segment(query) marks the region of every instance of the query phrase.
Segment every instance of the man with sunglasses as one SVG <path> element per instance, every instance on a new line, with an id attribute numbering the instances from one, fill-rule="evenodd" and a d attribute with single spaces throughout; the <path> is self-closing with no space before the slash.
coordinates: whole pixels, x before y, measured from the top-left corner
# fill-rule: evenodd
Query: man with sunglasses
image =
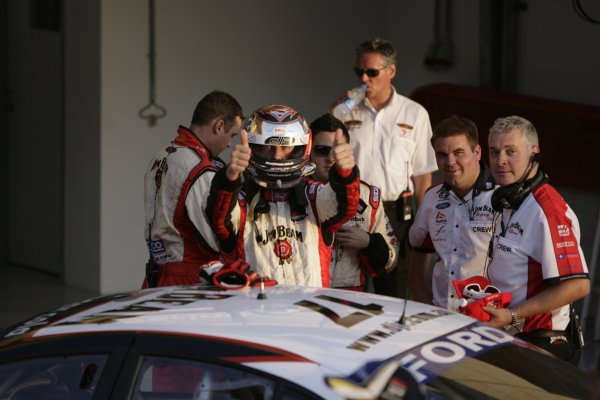
<path id="1" fill-rule="evenodd" d="M 357 164 L 364 180 L 380 188 L 382 192 L 383 205 L 400 243 L 400 256 L 404 255 L 405 239 L 412 215 L 411 208 L 419 206 L 426 190 L 431 184 L 431 172 L 436 170 L 435 158 L 429 142 L 432 133 L 428 113 L 421 105 L 397 93 L 391 82 L 396 75 L 396 51 L 391 42 L 378 38 L 374 38 L 364 42 L 357 47 L 356 54 L 355 72 L 360 82 L 367 85 L 366 98 L 355 107 L 344 122 L 348 126 Z M 405 295 L 408 271 L 404 261 L 399 258 L 397 268 L 387 276 L 374 279 L 375 289 L 377 293 L 401 297 Z"/>
<path id="2" fill-rule="evenodd" d="M 436 161 L 444 182 L 429 189 L 426 193 L 422 204 L 409 231 L 409 243 L 418 251 L 431 252 L 436 251 L 439 256 L 433 270 L 432 285 L 433 304 L 456 311 L 462 294 L 456 294 L 453 282 L 474 276 L 483 275 L 488 246 L 492 233 L 493 212 L 491 204 L 491 199 L 495 184 L 487 166 L 481 160 L 481 148 L 479 144 L 477 127 L 471 120 L 455 116 L 442 120 L 435 128 L 430 142 L 435 151 Z M 411 264 L 409 268 L 416 287 L 421 287 L 424 292 L 429 292 L 426 282 L 424 266 Z"/>
<path id="3" fill-rule="evenodd" d="M 330 265 L 331 287 L 335 288 L 359 291 L 363 291 L 367 277 L 374 277 L 387 274 L 394 268 L 398 250 L 398 245 L 392 228 L 381 204 L 380 189 L 361 181 L 360 188 L 360 199 L 357 213 L 336 232 Z M 332 150 L 337 135 L 342 134 L 345 144 L 350 142 L 348 131 L 345 125 L 338 119 L 328 113 L 319 117 L 309 125 L 313 136 L 313 146 L 311 154 L 311 161 L 315 164 L 316 168 L 312 178 L 323 183 L 328 183 L 330 171 L 335 164 L 335 160 Z"/>
<path id="4" fill-rule="evenodd" d="M 356 214 L 359 201 L 359 179 L 351 146 L 338 134 L 331 151 L 336 164 L 329 172 L 329 184 L 306 180 L 316 169 L 309 159 L 312 147 L 310 130 L 301 114 L 293 108 L 283 105 L 270 105 L 256 110 L 244 123 L 241 134 L 242 142 L 235 146 L 228 166 L 217 173 L 212 182 L 206 212 L 220 245 L 222 261 L 226 263 L 241 258 L 248 262 L 258 275 L 270 277 L 279 283 L 318 287 L 329 287 L 329 270 L 334 232 Z"/>

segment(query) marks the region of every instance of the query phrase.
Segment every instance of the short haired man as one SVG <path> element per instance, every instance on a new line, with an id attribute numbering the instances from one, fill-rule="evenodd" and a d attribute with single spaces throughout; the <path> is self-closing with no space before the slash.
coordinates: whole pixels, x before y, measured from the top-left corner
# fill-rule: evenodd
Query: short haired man
<path id="1" fill-rule="evenodd" d="M 244 122 L 241 135 L 242 143 L 235 146 L 228 166 L 217 173 L 213 181 L 206 211 L 210 218 L 211 225 L 218 239 L 224 262 L 241 258 L 246 260 L 258 275 L 270 277 L 279 283 L 317 287 L 329 287 L 329 270 L 334 232 L 356 214 L 359 201 L 359 178 L 351 147 L 339 134 L 336 138 L 332 149 L 335 166 L 329 170 L 329 184 L 323 184 L 305 179 L 316 169 L 310 161 L 311 143 L 311 133 L 302 115 L 293 108 L 283 105 L 270 105 L 257 110 Z"/>
<path id="2" fill-rule="evenodd" d="M 586 296 L 590 289 L 588 269 L 579 243 L 580 231 L 577 217 L 561 196 L 548 182 L 548 177 L 539 169 L 540 149 L 536 128 L 527 120 L 516 115 L 497 119 L 491 127 L 488 140 L 491 171 L 499 187 L 492 196 L 492 204 L 498 215 L 494 228 L 487 274 L 491 282 L 503 292 L 510 292 L 512 296 L 511 308 L 484 308 L 492 317 L 490 324 L 499 328 L 506 327 L 510 332 L 547 350 L 559 357 L 576 365 L 581 352 L 573 327 L 575 320 L 570 318 L 570 303 Z"/>
<path id="3" fill-rule="evenodd" d="M 493 214 L 491 199 L 495 185 L 489 170 L 481 160 L 481 148 L 479 144 L 477 127 L 471 120 L 455 116 L 443 120 L 435 127 L 431 141 L 435 154 L 438 167 L 444 182 L 427 191 L 409 232 L 410 245 L 420 251 L 436 251 L 439 257 L 434 267 L 432 281 L 433 304 L 456 311 L 458 307 L 458 299 L 452 281 L 483 274 L 486 257 L 492 230 Z M 411 273 L 424 277 L 423 271 L 416 270 L 415 266 L 410 266 Z"/>
<path id="4" fill-rule="evenodd" d="M 335 234 L 330 271 L 331 277 L 331 287 L 336 288 L 360 291 L 364 290 L 366 277 L 373 277 L 386 274 L 394 268 L 398 249 L 398 245 L 392 228 L 381 204 L 380 189 L 361 181 L 360 186 L 360 200 L 357 214 L 349 221 L 344 224 Z M 314 120 L 310 125 L 313 138 L 313 148 L 311 154 L 311 161 L 317 166 L 312 178 L 320 182 L 329 183 L 329 170 L 334 166 L 335 162 L 332 151 L 336 136 L 341 132 L 346 143 L 350 142 L 348 131 L 345 125 L 338 119 L 328 113 Z"/>
<path id="5" fill-rule="evenodd" d="M 234 97 L 222 91 L 213 91 L 200 100 L 194 111 L 190 127 L 179 126 L 175 139 L 152 158 L 145 175 L 145 220 L 144 233 L 150 255 L 150 260 L 147 266 L 147 279 L 143 284 L 152 287 L 199 283 L 198 268 L 210 261 L 219 259 L 218 245 L 206 217 L 204 210 L 211 181 L 216 171 L 225 165 L 217 156 L 225 149 L 230 146 L 232 138 L 239 133 L 243 117 L 242 108 Z"/>
<path id="6" fill-rule="evenodd" d="M 374 280 L 376 293 L 396 296 L 404 296 L 407 283 L 407 268 L 403 259 L 405 240 L 413 213 L 404 211 L 403 200 L 412 203 L 412 199 L 402 195 L 412 191 L 417 207 L 421 204 L 425 191 L 432 184 L 431 172 L 436 169 L 434 154 L 428 143 L 432 133 L 428 113 L 421 105 L 397 93 L 391 82 L 396 75 L 396 51 L 392 43 L 380 38 L 372 38 L 360 44 L 356 49 L 356 58 L 354 70 L 360 82 L 367 86 L 366 97 L 349 115 L 343 122 L 348 126 L 356 160 L 363 179 L 381 189 L 384 208 L 397 235 L 400 245 L 400 254 L 397 269 L 388 275 Z"/>

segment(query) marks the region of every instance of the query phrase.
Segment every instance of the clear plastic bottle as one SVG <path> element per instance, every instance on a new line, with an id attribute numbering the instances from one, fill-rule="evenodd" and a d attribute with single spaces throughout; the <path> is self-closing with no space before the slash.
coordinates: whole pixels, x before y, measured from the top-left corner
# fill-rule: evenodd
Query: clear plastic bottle
<path id="1" fill-rule="evenodd" d="M 349 96 L 345 97 L 341 102 L 334 107 L 333 112 L 334 116 L 342 121 L 345 121 L 347 117 L 360 101 L 362 101 L 366 94 L 367 86 L 368 85 L 364 84 L 354 88 L 350 90 Z"/>

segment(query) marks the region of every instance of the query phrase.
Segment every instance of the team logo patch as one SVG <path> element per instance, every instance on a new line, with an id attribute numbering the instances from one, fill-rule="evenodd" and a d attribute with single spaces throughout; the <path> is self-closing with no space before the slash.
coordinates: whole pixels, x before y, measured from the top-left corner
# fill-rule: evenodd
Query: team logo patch
<path id="1" fill-rule="evenodd" d="M 154 241 L 147 241 L 146 240 L 149 251 L 152 255 L 159 254 L 165 252 L 166 250 L 164 243 L 160 240 L 156 240 Z"/>
<path id="2" fill-rule="evenodd" d="M 226 165 L 220 160 L 216 159 L 212 159 L 211 162 L 212 165 L 219 169 L 224 167 Z"/>
<path id="3" fill-rule="evenodd" d="M 358 214 L 362 214 L 366 209 L 367 208 L 367 204 L 361 199 L 360 199 L 357 212 Z"/>
<path id="4" fill-rule="evenodd" d="M 292 212 L 291 215 L 291 221 L 295 224 L 297 224 L 301 222 L 307 218 L 308 217 L 307 214 L 301 214 L 294 212 Z"/>
<path id="5" fill-rule="evenodd" d="M 579 254 L 577 253 L 560 253 L 562 254 L 558 254 L 558 260 L 573 259 L 579 259 Z"/>
<path id="6" fill-rule="evenodd" d="M 509 225 L 507 229 L 507 232 L 513 235 L 518 235 L 523 236 L 523 230 L 519 222 L 514 222 Z"/>
<path id="7" fill-rule="evenodd" d="M 568 242 L 560 242 L 556 243 L 556 246 L 558 249 L 563 248 L 571 247 L 575 247 L 575 242 L 571 241 L 566 241 Z"/>
<path id="8" fill-rule="evenodd" d="M 345 121 L 344 123 L 349 130 L 360 127 L 362 125 L 362 121 L 358 120 L 347 120 L 349 121 Z"/>
<path id="9" fill-rule="evenodd" d="M 451 204 L 447 202 L 445 202 L 443 203 L 438 204 L 437 203 L 436 208 L 440 210 L 445 209 L 451 206 Z"/>
<path id="10" fill-rule="evenodd" d="M 280 265 L 284 263 L 284 262 L 291 263 L 292 247 L 290 243 L 285 239 L 279 239 L 274 244 L 274 251 L 279 260 Z"/>
<path id="11" fill-rule="evenodd" d="M 285 120 L 285 119 L 289 117 L 293 117 L 296 113 L 291 113 L 290 111 L 278 109 L 277 110 L 273 110 L 269 112 L 270 115 L 278 121 L 281 122 Z"/>
<path id="12" fill-rule="evenodd" d="M 565 236 L 569 236 L 570 234 L 570 229 L 568 225 L 562 224 L 557 226 L 559 236 L 563 237 Z"/>
<path id="13" fill-rule="evenodd" d="M 437 225 L 438 224 L 445 224 L 447 223 L 447 219 L 445 214 L 441 212 L 437 212 L 435 221 Z"/>
<path id="14" fill-rule="evenodd" d="M 380 196 L 380 191 L 378 187 L 372 187 L 372 200 L 375 202 L 379 202 Z"/>
<path id="15" fill-rule="evenodd" d="M 450 193 L 449 192 L 445 190 L 442 190 L 438 192 L 438 196 L 440 200 L 448 200 L 450 195 Z"/>
<path id="16" fill-rule="evenodd" d="M 396 124 L 401 130 L 401 136 L 407 136 L 413 128 L 412 126 L 404 123 L 398 123 Z"/>
<path id="17" fill-rule="evenodd" d="M 296 140 L 292 137 L 269 137 L 265 142 L 266 145 L 273 145 L 288 146 L 292 146 Z"/>

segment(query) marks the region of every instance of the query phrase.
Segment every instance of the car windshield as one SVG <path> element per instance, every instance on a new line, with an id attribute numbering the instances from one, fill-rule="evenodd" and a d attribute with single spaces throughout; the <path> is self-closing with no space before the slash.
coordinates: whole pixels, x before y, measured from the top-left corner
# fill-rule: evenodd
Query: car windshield
<path id="1" fill-rule="evenodd" d="M 134 388 L 133 399 L 151 399 L 158 398 L 208 400 L 232 400 L 236 399 L 251 400 L 267 400 L 272 399 L 275 386 L 274 382 L 246 371 L 214 364 L 166 357 L 144 357 Z"/>
<path id="2" fill-rule="evenodd" d="M 448 365 L 434 364 L 424 371 L 427 376 L 423 381 L 431 398 L 440 399 L 530 399 L 534 398 L 545 399 L 579 399 L 590 398 L 589 385 L 589 378 L 585 373 L 560 360 L 546 356 L 525 346 L 505 346 L 488 351 L 473 358 L 466 358 L 457 363 Z"/>

